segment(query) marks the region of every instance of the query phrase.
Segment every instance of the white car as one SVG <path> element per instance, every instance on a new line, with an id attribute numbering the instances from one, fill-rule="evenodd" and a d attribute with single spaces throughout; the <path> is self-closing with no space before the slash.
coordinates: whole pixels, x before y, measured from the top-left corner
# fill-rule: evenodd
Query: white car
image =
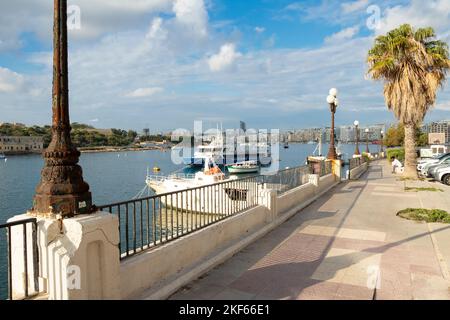
<path id="1" fill-rule="evenodd" d="M 441 155 L 437 156 L 433 156 L 432 158 L 423 159 L 418 161 L 417 166 L 417 171 L 421 171 L 423 170 L 425 166 L 429 165 L 436 164 L 440 161 L 440 159 L 448 155 L 450 155 L 450 153 Z"/>
<path id="2" fill-rule="evenodd" d="M 446 167 L 441 168 L 436 171 L 434 176 L 435 180 L 439 181 L 445 184 L 450 186 L 450 166 L 446 166 Z"/>
<path id="3" fill-rule="evenodd" d="M 449 159 L 450 159 L 450 154 L 445 154 L 437 159 L 437 161 L 427 163 L 422 166 L 420 171 L 421 175 L 425 176 L 426 177 L 430 176 L 431 173 L 430 170 L 435 168 L 443 164 L 447 164 Z"/>

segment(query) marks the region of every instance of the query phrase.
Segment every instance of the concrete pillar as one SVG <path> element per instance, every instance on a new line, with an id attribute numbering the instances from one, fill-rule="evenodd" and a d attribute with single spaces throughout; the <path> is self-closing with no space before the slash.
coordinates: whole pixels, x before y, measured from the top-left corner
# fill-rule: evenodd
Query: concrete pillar
<path id="1" fill-rule="evenodd" d="M 310 183 L 316 187 L 320 186 L 319 185 L 320 176 L 316 174 L 310 174 L 309 177 L 309 183 Z"/>
<path id="2" fill-rule="evenodd" d="M 336 181 L 341 181 L 342 179 L 342 160 L 332 160 L 332 172 L 335 177 L 336 177 Z"/>
<path id="3" fill-rule="evenodd" d="M 118 217 L 109 213 L 98 212 L 90 215 L 79 215 L 73 218 L 65 219 L 57 219 L 37 218 L 38 246 L 39 254 L 40 292 L 48 294 L 48 299 L 55 300 L 108 299 L 120 299 L 120 255 L 118 247 L 119 240 Z M 23 228 L 19 226 L 12 229 L 12 240 L 13 253 L 12 260 L 14 272 L 12 281 L 14 294 L 19 295 L 23 292 L 23 264 L 23 250 L 16 250 L 23 244 Z M 31 217 L 27 215 L 20 215 L 9 220 L 12 221 L 22 220 Z M 31 250 L 28 250 L 29 257 L 27 261 L 32 261 Z"/>
<path id="4" fill-rule="evenodd" d="M 274 190 L 268 189 L 264 189 L 260 191 L 258 199 L 258 204 L 268 208 L 270 212 L 267 219 L 266 220 L 267 224 L 275 220 L 277 213 L 277 192 Z"/>

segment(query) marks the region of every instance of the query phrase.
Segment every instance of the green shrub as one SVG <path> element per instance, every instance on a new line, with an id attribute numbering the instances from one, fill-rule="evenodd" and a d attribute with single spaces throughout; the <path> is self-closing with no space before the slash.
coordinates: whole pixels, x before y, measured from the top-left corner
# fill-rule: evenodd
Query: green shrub
<path id="1" fill-rule="evenodd" d="M 388 149 L 387 152 L 387 160 L 390 161 L 392 157 L 397 157 L 399 161 L 404 161 L 405 159 L 405 152 L 404 148 L 397 148 L 393 149 Z"/>
<path id="2" fill-rule="evenodd" d="M 437 209 L 431 209 L 433 210 L 425 209 L 418 209 L 408 208 L 397 213 L 397 216 L 410 220 L 420 221 L 424 221 L 430 223 L 435 222 L 446 223 L 450 223 L 450 215 L 445 211 Z"/>

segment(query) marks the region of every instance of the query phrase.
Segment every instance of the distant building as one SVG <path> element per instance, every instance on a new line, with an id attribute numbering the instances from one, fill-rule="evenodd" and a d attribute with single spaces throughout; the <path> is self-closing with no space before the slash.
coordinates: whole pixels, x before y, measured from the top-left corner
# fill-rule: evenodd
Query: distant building
<path id="1" fill-rule="evenodd" d="M 246 123 L 242 121 L 240 121 L 240 129 L 244 134 L 246 131 Z"/>
<path id="2" fill-rule="evenodd" d="M 43 149 L 44 149 L 43 144 L 43 137 L 37 136 L 0 136 L 0 153 L 9 154 L 17 154 L 38 153 L 42 153 Z"/>
<path id="3" fill-rule="evenodd" d="M 381 132 L 387 133 L 386 132 L 386 125 L 384 124 L 376 124 L 378 125 L 373 125 L 366 127 L 361 127 L 360 130 L 360 139 L 364 141 L 367 139 L 366 133 L 366 129 L 369 129 L 368 136 L 368 140 L 372 142 L 379 141 L 381 140 L 382 136 Z"/>
<path id="4" fill-rule="evenodd" d="M 354 126 L 342 126 L 338 129 L 339 135 L 339 140 L 344 143 L 347 143 L 356 141 L 356 130 Z"/>
<path id="5" fill-rule="evenodd" d="M 445 135 L 445 142 L 446 144 L 450 144 L 450 120 L 443 120 L 445 121 L 434 122 L 426 124 L 422 127 L 422 131 L 428 134 L 435 133 L 441 133 Z"/>
<path id="6" fill-rule="evenodd" d="M 144 128 L 143 131 L 143 135 L 144 137 L 148 137 L 150 134 L 150 129 L 146 128 Z"/>

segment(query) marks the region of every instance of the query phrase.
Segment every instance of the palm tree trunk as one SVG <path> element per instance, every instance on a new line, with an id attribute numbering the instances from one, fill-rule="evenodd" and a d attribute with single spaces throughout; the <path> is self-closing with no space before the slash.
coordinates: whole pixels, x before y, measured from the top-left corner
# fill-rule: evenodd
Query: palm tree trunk
<path id="1" fill-rule="evenodd" d="M 404 178 L 412 178 L 417 179 L 418 175 L 416 170 L 417 158 L 416 147 L 415 124 L 405 124 L 405 163 Z"/>

